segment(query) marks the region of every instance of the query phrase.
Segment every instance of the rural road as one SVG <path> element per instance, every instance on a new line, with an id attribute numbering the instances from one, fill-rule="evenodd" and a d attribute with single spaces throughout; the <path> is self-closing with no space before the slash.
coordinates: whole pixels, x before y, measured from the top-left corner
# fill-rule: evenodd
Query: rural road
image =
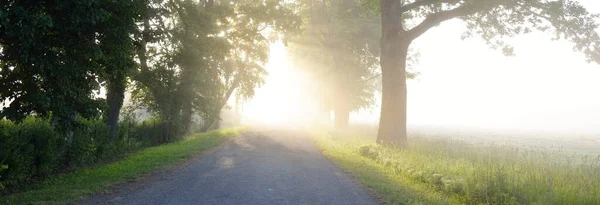
<path id="1" fill-rule="evenodd" d="M 94 196 L 80 203 L 85 204 L 160 204 L 257 205 L 263 204 L 268 205 L 300 204 L 331 205 L 369 205 L 378 203 L 366 190 L 358 186 L 350 177 L 324 157 L 309 138 L 298 132 L 269 129 L 261 129 L 248 132 L 193 160 L 187 165 L 171 172 L 162 174 L 159 178 L 138 186 L 121 189 L 115 193 Z"/>

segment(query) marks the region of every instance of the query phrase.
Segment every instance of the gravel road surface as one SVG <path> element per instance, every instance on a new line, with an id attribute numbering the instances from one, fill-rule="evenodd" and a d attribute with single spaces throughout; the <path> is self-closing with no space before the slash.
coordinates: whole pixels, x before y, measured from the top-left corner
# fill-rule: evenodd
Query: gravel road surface
<path id="1" fill-rule="evenodd" d="M 99 194 L 82 201 L 81 204 L 138 204 L 142 205 L 163 204 L 254 205 L 284 205 L 288 204 L 341 205 L 369 205 L 378 203 L 367 191 L 356 184 L 354 180 L 322 155 L 310 139 L 300 132 L 286 130 L 268 129 L 256 129 L 223 144 L 214 150 L 194 159 L 188 164 L 175 170 L 149 177 L 154 178 L 140 185 L 125 185 L 110 194 Z"/>

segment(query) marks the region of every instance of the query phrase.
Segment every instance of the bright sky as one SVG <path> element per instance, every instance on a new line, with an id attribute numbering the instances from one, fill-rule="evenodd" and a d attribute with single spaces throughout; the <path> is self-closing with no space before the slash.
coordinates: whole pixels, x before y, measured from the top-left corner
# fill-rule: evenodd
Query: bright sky
<path id="1" fill-rule="evenodd" d="M 416 69 L 422 74 L 415 80 L 409 81 L 409 97 L 408 120 L 410 125 L 423 125 L 525 129 L 529 128 L 536 129 L 567 131 L 571 130 L 600 132 L 600 65 L 588 64 L 582 54 L 574 52 L 570 43 L 562 41 L 551 41 L 551 34 L 543 33 L 536 33 L 510 39 L 515 47 L 516 57 L 504 57 L 500 51 L 492 50 L 482 41 L 477 38 L 461 40 L 460 36 L 466 27 L 458 20 L 454 20 L 445 23 L 431 30 L 417 40 L 412 46 L 420 52 L 420 62 Z M 303 81 L 302 75 L 291 66 L 285 57 L 285 48 L 280 43 L 272 45 L 271 61 L 268 67 L 270 74 L 265 85 L 258 90 L 256 98 L 245 106 L 246 115 L 255 117 L 263 115 L 263 123 L 267 118 L 273 122 L 296 121 L 303 115 L 313 113 L 310 109 L 302 106 L 310 103 L 303 87 L 311 84 Z M 364 111 L 353 115 L 351 120 L 357 122 L 376 122 L 379 114 L 378 106 L 369 111 Z M 596 0 L 580 0 L 591 12 L 600 13 L 600 2 Z M 270 114 L 260 113 L 265 110 L 269 110 Z M 264 117 L 266 115 L 270 115 L 278 117 Z"/>
<path id="2" fill-rule="evenodd" d="M 460 36 L 464 29 L 463 25 L 458 19 L 444 24 L 428 32 L 414 43 L 414 47 L 420 51 L 421 57 L 418 69 L 422 74 L 419 78 L 409 83 L 409 124 L 419 124 L 478 127 L 523 128 L 572 130 L 570 129 L 600 131 L 600 65 L 587 63 L 583 55 L 572 51 L 572 44 L 564 41 L 551 41 L 551 34 L 538 33 L 517 37 L 510 40 L 516 48 L 516 57 L 504 57 L 500 51 L 491 50 L 479 39 L 460 40 Z M 600 2 L 596 0 L 580 0 L 591 12 L 600 13 Z"/>
<path id="3" fill-rule="evenodd" d="M 267 83 L 256 90 L 255 98 L 244 104 L 242 112 L 244 123 L 255 123 L 285 125 L 294 124 L 305 124 L 311 122 L 316 114 L 316 110 L 315 103 L 311 97 L 308 87 L 311 86 L 305 75 L 299 69 L 295 69 L 290 63 L 287 54 L 286 48 L 281 41 L 271 44 L 270 51 L 269 61 L 266 66 L 266 69 L 269 73 L 265 81 Z"/>

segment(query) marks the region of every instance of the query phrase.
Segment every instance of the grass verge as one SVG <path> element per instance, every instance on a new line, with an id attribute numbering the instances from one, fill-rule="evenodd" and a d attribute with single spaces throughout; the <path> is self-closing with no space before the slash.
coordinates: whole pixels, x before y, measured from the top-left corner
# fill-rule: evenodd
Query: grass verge
<path id="1" fill-rule="evenodd" d="M 200 152 L 216 146 L 229 139 L 243 132 L 246 128 L 232 128 L 193 135 L 181 141 L 160 146 L 148 148 L 133 154 L 122 160 L 97 167 L 79 170 L 72 173 L 66 174 L 49 179 L 32 186 L 29 190 L 22 192 L 0 197 L 0 204 L 65 204 L 72 203 L 88 195 L 104 190 L 110 186 L 122 183 L 136 178 L 140 175 L 146 174 L 154 171 L 171 167 Z"/>
<path id="2" fill-rule="evenodd" d="M 556 150 L 520 149 L 510 147 L 474 145 L 458 141 L 434 139 L 410 138 L 408 148 L 402 150 L 378 146 L 364 140 L 359 140 L 350 134 L 331 134 L 322 132 L 314 134 L 318 146 L 326 156 L 353 175 L 364 185 L 368 187 L 386 204 L 600 204 L 600 159 L 566 154 Z"/>
<path id="3" fill-rule="evenodd" d="M 375 161 L 360 155 L 359 150 L 361 143 L 355 141 L 351 142 L 342 142 L 331 138 L 325 133 L 314 133 L 313 136 L 316 142 L 317 146 L 321 149 L 323 154 L 344 170 L 348 172 L 365 187 L 369 188 L 372 193 L 381 201 L 386 204 L 440 204 L 457 203 L 458 201 L 451 197 L 438 193 L 430 187 L 414 183 L 410 180 L 399 175 L 393 170 Z"/>

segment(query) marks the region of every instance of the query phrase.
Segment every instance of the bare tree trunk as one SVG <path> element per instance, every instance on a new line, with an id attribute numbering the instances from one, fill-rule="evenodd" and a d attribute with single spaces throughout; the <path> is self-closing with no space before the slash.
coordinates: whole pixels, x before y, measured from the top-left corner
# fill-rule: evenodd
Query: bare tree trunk
<path id="1" fill-rule="evenodd" d="M 116 138 L 117 134 L 118 124 L 119 118 L 119 114 L 123 104 L 124 98 L 124 91 L 125 93 L 124 83 L 116 82 L 109 82 L 107 93 L 107 97 L 106 101 L 108 106 L 106 116 L 107 117 L 106 122 L 109 129 L 109 134 L 108 139 L 112 142 Z"/>
<path id="2" fill-rule="evenodd" d="M 206 121 L 205 121 L 203 126 L 200 131 L 202 132 L 206 132 L 210 130 L 210 128 L 214 125 L 215 119 L 216 118 L 211 118 Z"/>
<path id="3" fill-rule="evenodd" d="M 194 77 L 200 75 L 198 71 L 194 70 L 194 66 L 188 63 L 186 63 L 181 66 L 182 72 L 181 83 L 179 84 L 180 88 L 179 92 L 181 92 L 179 97 L 181 105 L 181 113 L 183 129 L 183 134 L 187 134 L 191 133 L 193 118 L 192 118 L 194 111 L 194 100 L 196 94 L 193 87 L 197 85 L 194 81 Z M 189 49 L 184 49 L 185 50 L 191 50 Z"/>
<path id="4" fill-rule="evenodd" d="M 216 122 L 221 120 L 220 117 L 221 110 L 223 109 L 229 100 L 232 95 L 239 85 L 241 81 L 241 80 L 240 76 L 235 76 L 235 79 L 232 83 L 227 92 L 215 111 L 212 118 L 207 119 L 204 124 L 200 131 L 205 132 L 209 130 L 215 123 Z"/>
<path id="5" fill-rule="evenodd" d="M 407 101 L 406 74 L 406 62 L 410 40 L 403 37 L 404 32 L 401 19 L 395 11 L 397 0 L 382 0 L 382 28 L 381 51 L 382 85 L 382 103 L 377 142 L 381 144 L 404 147 L 407 139 L 406 129 Z"/>
<path id="6" fill-rule="evenodd" d="M 344 129 L 348 127 L 350 111 L 346 108 L 344 106 L 340 106 L 340 107 L 335 109 L 334 114 L 335 112 L 335 122 L 334 124 L 336 129 Z"/>
<path id="7" fill-rule="evenodd" d="M 182 117 L 183 129 L 184 134 L 188 134 L 191 132 L 192 118 L 193 111 L 192 104 L 190 101 L 184 101 L 186 102 L 181 102 L 183 103 L 182 108 Z"/>
<path id="8" fill-rule="evenodd" d="M 219 129 L 220 125 L 221 118 L 220 117 L 220 110 L 219 112 L 214 114 L 215 117 L 208 119 L 204 124 L 200 131 L 202 132 L 206 132 L 212 129 Z"/>

